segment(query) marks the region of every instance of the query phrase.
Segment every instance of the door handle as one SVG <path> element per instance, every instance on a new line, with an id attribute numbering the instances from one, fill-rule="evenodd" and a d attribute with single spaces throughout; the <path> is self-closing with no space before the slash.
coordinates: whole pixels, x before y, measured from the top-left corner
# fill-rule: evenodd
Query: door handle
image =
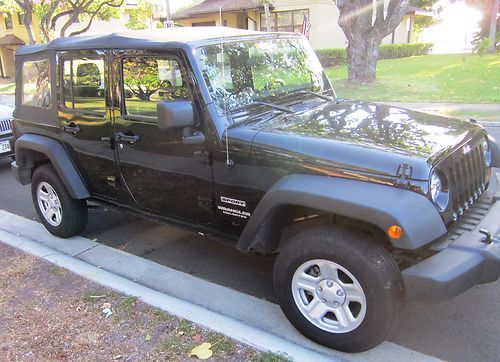
<path id="1" fill-rule="evenodd" d="M 115 134 L 115 140 L 118 142 L 125 142 L 130 145 L 134 145 L 136 142 L 140 141 L 140 137 L 137 135 L 131 135 L 120 132 Z"/>
<path id="2" fill-rule="evenodd" d="M 64 133 L 65 132 L 74 135 L 78 134 L 81 130 L 76 123 L 72 122 L 67 125 L 63 126 Z"/>

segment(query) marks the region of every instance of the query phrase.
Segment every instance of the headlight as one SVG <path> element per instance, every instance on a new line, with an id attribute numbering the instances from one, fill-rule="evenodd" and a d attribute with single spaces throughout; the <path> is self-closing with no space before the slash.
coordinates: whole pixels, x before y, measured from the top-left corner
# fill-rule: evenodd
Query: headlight
<path id="1" fill-rule="evenodd" d="M 439 208 L 442 212 L 447 208 L 449 201 L 449 191 L 447 186 L 447 182 L 445 176 L 439 172 L 433 171 L 430 177 L 429 182 L 429 188 L 431 199 Z"/>
<path id="2" fill-rule="evenodd" d="M 490 147 L 489 148 L 489 143 L 486 137 L 484 137 L 481 142 L 481 145 L 483 153 L 486 166 L 486 167 L 490 167 L 491 165 L 492 157 Z"/>
<path id="3" fill-rule="evenodd" d="M 442 190 L 442 183 L 441 179 L 437 173 L 433 172 L 431 176 L 430 183 L 430 187 L 431 197 L 432 201 L 436 202 L 438 197 Z"/>

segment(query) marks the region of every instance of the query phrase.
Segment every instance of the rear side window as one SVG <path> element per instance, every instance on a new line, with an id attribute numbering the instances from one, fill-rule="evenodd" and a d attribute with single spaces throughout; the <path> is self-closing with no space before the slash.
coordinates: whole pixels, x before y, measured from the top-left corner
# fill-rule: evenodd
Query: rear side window
<path id="1" fill-rule="evenodd" d="M 51 96 L 50 73 L 50 66 L 48 60 L 41 60 L 37 61 L 27 61 L 23 63 L 22 70 L 22 104 L 28 106 L 48 108 L 51 106 Z"/>
<path id="2" fill-rule="evenodd" d="M 102 59 L 76 58 L 63 61 L 63 96 L 64 106 L 69 109 L 86 113 L 93 113 L 104 114 L 106 109 L 105 102 L 105 89 L 104 60 Z"/>
<path id="3" fill-rule="evenodd" d="M 156 107 L 158 102 L 169 100 L 189 99 L 189 93 L 181 67 L 178 61 L 172 58 L 142 57 L 124 58 L 122 65 L 126 115 L 135 116 L 157 118 L 157 112 Z"/>

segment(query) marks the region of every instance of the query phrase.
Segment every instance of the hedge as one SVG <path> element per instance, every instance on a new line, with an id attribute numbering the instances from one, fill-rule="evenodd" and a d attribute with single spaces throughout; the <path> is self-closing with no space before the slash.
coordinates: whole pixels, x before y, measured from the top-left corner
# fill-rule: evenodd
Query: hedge
<path id="1" fill-rule="evenodd" d="M 409 44 L 385 44 L 380 46 L 380 50 L 379 59 L 394 59 L 429 54 L 432 48 L 433 44 L 427 43 L 413 43 Z M 335 48 L 328 49 L 319 49 L 315 51 L 323 67 L 329 67 L 347 64 L 347 54 L 345 49 Z"/>

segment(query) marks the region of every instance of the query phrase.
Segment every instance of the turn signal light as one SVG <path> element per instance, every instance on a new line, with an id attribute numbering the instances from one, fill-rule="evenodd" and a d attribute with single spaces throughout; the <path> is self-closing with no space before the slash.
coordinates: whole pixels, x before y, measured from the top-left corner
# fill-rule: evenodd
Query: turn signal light
<path id="1" fill-rule="evenodd" d="M 393 225 L 388 228 L 387 232 L 390 237 L 394 239 L 398 239 L 403 235 L 403 231 L 401 227 L 397 225 Z"/>

